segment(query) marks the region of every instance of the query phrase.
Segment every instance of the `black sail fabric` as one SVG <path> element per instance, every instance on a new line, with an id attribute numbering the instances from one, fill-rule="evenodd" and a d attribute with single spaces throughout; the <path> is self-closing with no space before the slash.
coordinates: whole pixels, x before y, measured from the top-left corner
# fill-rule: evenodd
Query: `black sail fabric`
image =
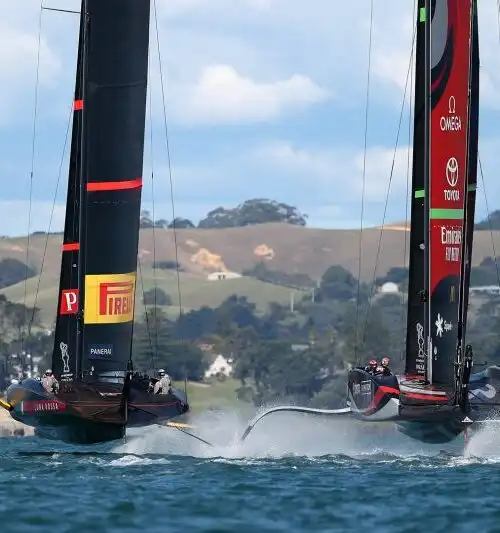
<path id="1" fill-rule="evenodd" d="M 71 176 L 79 172 L 76 163 L 71 166 L 66 224 L 78 232 L 79 255 L 78 260 L 63 257 L 61 281 L 71 273 L 71 282 L 61 282 L 63 288 L 74 282 L 74 263 L 78 264 L 78 313 L 70 317 L 75 323 L 80 320 L 79 335 L 65 327 L 63 318 L 59 315 L 54 360 L 63 358 L 59 343 L 64 342 L 66 358 L 79 360 L 74 369 L 80 377 L 108 381 L 111 376 L 123 375 L 131 354 L 134 313 L 141 194 L 148 67 L 150 0 L 84 0 L 82 4 L 77 92 L 75 108 L 81 117 L 73 126 L 72 159 L 81 160 L 80 183 Z M 75 235 L 67 233 L 65 243 Z M 71 207 L 74 203 L 78 208 L 78 214 Z"/>

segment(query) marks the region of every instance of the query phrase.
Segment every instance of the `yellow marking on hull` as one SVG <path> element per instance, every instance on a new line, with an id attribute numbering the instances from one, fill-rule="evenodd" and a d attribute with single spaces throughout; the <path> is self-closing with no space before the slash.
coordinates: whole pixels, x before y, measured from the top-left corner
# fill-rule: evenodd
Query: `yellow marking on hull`
<path id="1" fill-rule="evenodd" d="M 195 429 L 195 426 L 189 424 L 176 422 L 167 422 L 166 425 L 168 427 L 187 428 Z"/>
<path id="2" fill-rule="evenodd" d="M 0 398 L 0 407 L 1 407 L 9 411 L 11 411 L 13 408 L 13 406 L 8 402 L 4 399 Z"/>

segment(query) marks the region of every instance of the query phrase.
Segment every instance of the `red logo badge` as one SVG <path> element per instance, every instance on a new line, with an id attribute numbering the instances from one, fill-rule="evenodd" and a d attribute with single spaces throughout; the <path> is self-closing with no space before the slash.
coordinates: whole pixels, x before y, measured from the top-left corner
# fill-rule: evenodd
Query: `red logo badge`
<path id="1" fill-rule="evenodd" d="M 67 290 L 62 290 L 61 294 L 60 315 L 75 314 L 78 310 L 78 289 L 65 289 Z"/>

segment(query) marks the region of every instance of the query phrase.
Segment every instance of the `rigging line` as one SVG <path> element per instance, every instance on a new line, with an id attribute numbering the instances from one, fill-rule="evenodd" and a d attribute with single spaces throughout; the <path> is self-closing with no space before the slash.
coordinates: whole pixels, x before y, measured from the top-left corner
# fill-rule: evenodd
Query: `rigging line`
<path id="1" fill-rule="evenodd" d="M 155 214 L 154 174 L 154 158 L 153 135 L 152 94 L 151 69 L 150 67 L 151 61 L 150 53 L 148 55 L 148 67 L 149 89 L 149 108 L 150 130 L 150 152 L 151 174 L 152 209 L 152 218 L 153 226 L 152 230 L 153 234 L 153 275 L 154 297 L 154 317 L 155 351 L 152 355 L 152 370 L 156 369 L 154 364 L 155 356 L 158 357 L 158 331 L 157 308 L 157 282 L 156 271 L 157 267 L 156 263 Z"/>
<path id="2" fill-rule="evenodd" d="M 500 43 L 500 0 L 497 0 L 497 19 L 498 33 L 499 45 Z"/>
<path id="3" fill-rule="evenodd" d="M 401 130 L 402 122 L 408 89 L 408 84 L 413 60 L 414 44 L 416 36 L 416 30 L 417 26 L 415 25 L 412 42 L 410 58 L 406 78 L 404 93 L 400 113 L 395 144 L 388 185 L 379 237 L 375 262 L 373 273 L 369 300 L 366 312 L 363 339 L 362 345 L 364 344 L 367 327 L 374 291 L 374 287 L 381 248 L 382 239 L 385 223 L 390 192 L 394 171 L 395 163 Z"/>
<path id="4" fill-rule="evenodd" d="M 408 134 L 407 168 L 406 183 L 405 223 L 404 239 L 403 268 L 407 268 L 406 258 L 408 249 L 408 231 L 409 227 L 408 212 L 411 201 L 410 194 L 412 151 L 412 129 L 413 107 L 413 70 L 414 44 L 412 41 L 410 57 L 410 79 L 409 88 L 410 92 L 408 101 L 409 105 Z M 405 296 L 403 291 L 402 301 L 401 318 L 401 329 L 403 332 L 405 328 L 406 306 Z M 404 335 L 402 336 L 401 361 L 405 359 L 405 347 L 406 343 Z M 413 13 L 415 22 L 417 19 L 417 0 L 414 0 Z"/>
<path id="5" fill-rule="evenodd" d="M 33 183 L 36 140 L 36 128 L 38 112 L 38 97 L 39 81 L 40 59 L 41 41 L 42 17 L 43 9 L 42 11 L 43 0 L 40 0 L 40 7 L 38 29 L 37 61 L 36 70 L 35 92 L 34 99 L 34 107 L 33 124 L 31 144 L 31 165 L 29 191 L 28 225 L 27 232 L 27 242 L 25 260 L 24 300 L 23 321 L 23 327 L 21 331 L 21 354 L 24 352 L 24 336 L 27 316 L 26 311 L 28 269 L 30 242 L 32 203 Z"/>
<path id="6" fill-rule="evenodd" d="M 142 265 L 139 255 L 137 262 L 138 265 L 141 288 L 143 297 L 142 298 L 145 312 L 146 328 L 148 334 L 148 338 L 153 367 L 154 371 L 154 356 L 153 347 L 149 322 L 149 316 L 147 307 L 144 296 L 144 285 L 142 269 Z"/>
<path id="7" fill-rule="evenodd" d="M 360 230 L 358 256 L 358 279 L 357 290 L 356 313 L 356 329 L 354 351 L 355 364 L 357 359 L 359 328 L 359 315 L 360 301 L 361 279 L 362 253 L 364 206 L 366 178 L 366 166 L 367 146 L 368 130 L 369 108 L 370 82 L 372 46 L 373 14 L 374 0 L 371 0 L 370 15 L 369 43 L 368 48 L 368 65 L 366 91 L 365 117 L 364 136 L 364 150 L 363 163 L 362 186 L 361 202 L 360 225 Z"/>
<path id="8" fill-rule="evenodd" d="M 499 270 L 495 248 L 492 229 L 490 215 L 485 186 L 484 177 L 483 173 L 481 160 L 478 152 L 478 159 L 481 177 L 485 199 L 486 206 L 487 212 L 487 216 L 489 227 L 492 244 L 495 265 L 497 276 L 497 281 L 500 286 L 500 279 Z M 498 40 L 500 46 L 500 0 L 497 0 L 497 18 Z"/>
<path id="9" fill-rule="evenodd" d="M 163 114 L 165 134 L 166 145 L 168 164 L 168 170 L 171 196 L 172 222 L 172 226 L 174 238 L 175 258 L 176 262 L 177 288 L 179 304 L 179 318 L 181 343 L 183 342 L 182 323 L 183 308 L 182 303 L 180 281 L 180 271 L 178 249 L 175 210 L 171 160 L 170 153 L 170 149 L 168 129 L 168 124 L 165 93 L 163 74 L 161 55 L 161 50 L 158 25 L 157 7 L 156 0 L 153 0 L 154 14 L 156 35 L 157 49 L 162 96 Z M 187 366 L 185 364 L 184 391 L 187 398 Z"/>
<path id="10" fill-rule="evenodd" d="M 491 220 L 490 213 L 486 191 L 485 183 L 482 165 L 481 159 L 478 152 L 478 159 L 481 179 L 485 201 L 487 213 L 487 217 L 492 246 L 493 253 L 493 257 L 497 276 L 497 282 L 500 286 L 500 274 L 497 257 L 496 249 L 493 236 L 493 229 L 491 224 Z"/>
<path id="11" fill-rule="evenodd" d="M 44 249 L 41 262 L 40 270 L 32 311 L 32 315 L 28 327 L 28 338 L 31 333 L 31 328 L 34 322 L 35 317 L 37 300 L 46 257 L 47 253 L 49 237 L 54 214 L 58 191 L 59 186 L 62 173 L 62 169 L 67 146 L 68 142 L 73 113 L 73 99 L 71 99 L 71 103 L 69 109 L 69 113 L 63 149 L 59 166 L 56 185 L 53 200 L 46 237 L 44 245 Z"/>
<path id="12" fill-rule="evenodd" d="M 41 8 L 42 10 L 49 11 L 65 13 L 76 14 L 80 15 L 81 13 L 80 11 L 63 9 L 47 7 L 42 5 Z"/>

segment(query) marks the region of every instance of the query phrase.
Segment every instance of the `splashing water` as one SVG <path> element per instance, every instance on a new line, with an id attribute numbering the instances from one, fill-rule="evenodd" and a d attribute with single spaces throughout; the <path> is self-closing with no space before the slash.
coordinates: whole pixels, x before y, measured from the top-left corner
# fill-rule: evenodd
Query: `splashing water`
<path id="1" fill-rule="evenodd" d="M 194 417 L 190 421 L 196 429 L 188 430 L 212 443 L 212 448 L 173 428 L 165 428 L 155 427 L 129 431 L 126 442 L 114 448 L 114 452 L 140 454 L 157 453 L 206 458 L 222 457 L 227 458 L 278 458 L 291 455 L 309 457 L 318 457 L 328 455 L 363 456 L 384 453 L 398 456 L 419 455 L 434 455 L 443 450 L 450 453 L 462 453 L 464 443 L 460 438 L 449 445 L 427 445 L 400 434 L 392 423 L 371 423 L 341 418 L 318 418 L 306 414 L 283 412 L 270 415 L 257 424 L 245 442 L 239 442 L 248 422 L 233 412 L 208 412 Z"/>
<path id="2" fill-rule="evenodd" d="M 474 432 L 466 445 L 464 452 L 464 457 L 469 458 L 485 458 L 493 462 L 500 462 L 500 440 L 499 436 L 500 428 L 500 424 L 496 423 L 489 424 L 485 424 L 483 428 Z"/>

